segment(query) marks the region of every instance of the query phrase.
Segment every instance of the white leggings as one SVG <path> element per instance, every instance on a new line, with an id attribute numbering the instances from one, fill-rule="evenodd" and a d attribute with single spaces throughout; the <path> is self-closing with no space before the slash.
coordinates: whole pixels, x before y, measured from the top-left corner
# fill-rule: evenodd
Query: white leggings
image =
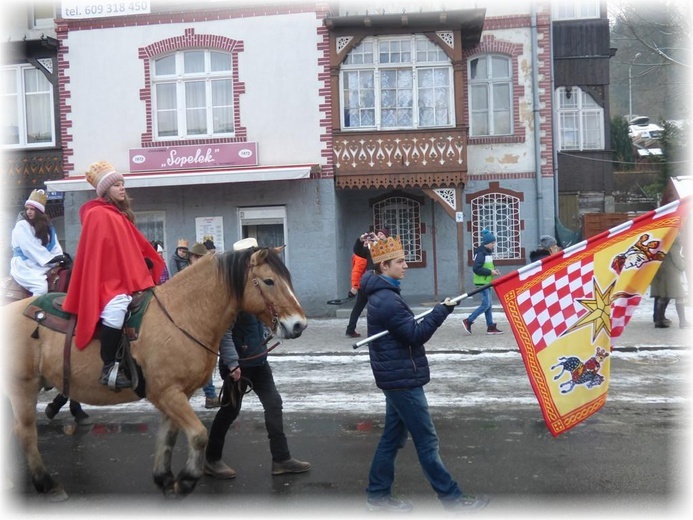
<path id="1" fill-rule="evenodd" d="M 116 296 L 106 304 L 100 315 L 103 325 L 120 330 L 123 326 L 127 309 L 132 299 L 131 295 L 124 294 Z"/>

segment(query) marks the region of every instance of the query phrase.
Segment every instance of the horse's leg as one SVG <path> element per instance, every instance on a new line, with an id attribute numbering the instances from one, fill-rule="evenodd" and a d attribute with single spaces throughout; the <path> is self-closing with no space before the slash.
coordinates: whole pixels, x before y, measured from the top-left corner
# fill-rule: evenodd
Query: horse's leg
<path id="1" fill-rule="evenodd" d="M 161 420 L 156 440 L 154 465 L 153 474 L 155 484 L 167 495 L 174 493 L 174 489 L 175 479 L 171 469 L 171 463 L 172 453 L 178 436 L 179 428 L 173 424 L 170 418 L 164 414 L 161 414 Z"/>
<path id="2" fill-rule="evenodd" d="M 62 501 L 67 500 L 68 496 L 63 487 L 49 474 L 38 449 L 38 437 L 36 425 L 36 414 L 37 398 L 39 383 L 34 379 L 24 382 L 20 385 L 15 385 L 12 391 L 11 400 L 15 419 L 13 431 L 25 454 L 26 460 L 35 489 L 40 493 L 48 496 L 50 501 Z"/>
<path id="3" fill-rule="evenodd" d="M 179 428 L 185 433 L 188 443 L 188 457 L 182 470 L 178 474 L 174 486 L 174 493 L 179 496 L 185 496 L 194 490 L 196 483 L 202 477 L 204 465 L 204 452 L 208 439 L 208 431 L 194 412 L 188 400 L 188 396 L 181 391 L 170 388 L 158 396 L 148 396 L 151 402 L 160 409 L 172 423 L 171 427 Z"/>

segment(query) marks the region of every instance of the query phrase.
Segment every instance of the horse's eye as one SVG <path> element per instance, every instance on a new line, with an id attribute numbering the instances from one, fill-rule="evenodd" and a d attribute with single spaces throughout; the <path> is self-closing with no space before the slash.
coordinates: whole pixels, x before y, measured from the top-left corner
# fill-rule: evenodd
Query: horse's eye
<path id="1" fill-rule="evenodd" d="M 263 280 L 264 284 L 270 286 L 274 285 L 274 281 L 272 279 L 268 278 L 266 279 Z"/>

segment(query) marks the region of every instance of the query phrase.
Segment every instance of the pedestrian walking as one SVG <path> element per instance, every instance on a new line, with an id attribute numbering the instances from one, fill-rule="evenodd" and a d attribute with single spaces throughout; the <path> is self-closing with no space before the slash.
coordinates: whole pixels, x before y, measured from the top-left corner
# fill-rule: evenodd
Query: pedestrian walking
<path id="1" fill-rule="evenodd" d="M 361 235 L 356 241 L 353 248 L 353 254 L 367 262 L 364 271 L 373 270 L 373 262 L 370 254 L 369 249 L 373 243 L 378 240 L 382 240 L 390 236 L 390 229 L 383 227 L 378 230 L 377 233 L 368 232 Z M 357 338 L 362 336 L 356 330 L 357 322 L 367 303 L 367 298 L 362 290 L 356 288 L 356 299 L 349 320 L 346 330 L 346 336 L 353 338 Z M 352 291 L 354 288 L 354 278 L 353 259 L 352 262 Z"/>
<path id="2" fill-rule="evenodd" d="M 185 239 L 178 239 L 176 249 L 171 259 L 169 268 L 170 276 L 174 275 L 186 268 L 190 263 L 188 252 L 189 250 L 189 241 Z"/>
<path id="3" fill-rule="evenodd" d="M 681 241 L 677 236 L 661 263 L 659 268 L 652 281 L 649 294 L 655 298 L 654 323 L 654 328 L 669 328 L 671 322 L 664 317 L 669 302 L 674 299 L 680 328 L 690 328 L 686 318 L 685 305 L 687 294 L 684 288 L 683 278 L 686 267 L 686 263 L 682 255 Z"/>
<path id="4" fill-rule="evenodd" d="M 473 282 L 476 287 L 481 287 L 492 282 L 494 276 L 500 275 L 500 272 L 494 266 L 492 254 L 496 244 L 496 238 L 489 230 L 482 230 L 481 244 L 475 251 L 473 265 Z M 479 292 L 481 303 L 468 317 L 463 320 L 463 328 L 467 334 L 472 334 L 472 326 L 479 315 L 484 314 L 487 327 L 487 334 L 502 334 L 505 332 L 498 329 L 497 324 L 493 321 L 491 296 L 491 288 L 489 287 Z"/>
<path id="5" fill-rule="evenodd" d="M 268 435 L 270 451 L 272 459 L 271 474 L 275 476 L 290 473 L 304 473 L 312 467 L 310 463 L 292 458 L 284 432 L 282 399 L 277 389 L 267 356 L 264 325 L 254 315 L 240 311 L 233 326 L 226 332 L 221 340 L 219 370 L 222 378 L 229 389 L 236 385 L 235 402 L 224 402 L 213 421 L 206 450 L 205 473 L 220 479 L 228 479 L 236 477 L 236 472 L 222 460 L 222 456 L 226 434 L 240 412 L 242 397 L 250 387 L 256 393 L 264 409 L 265 427 Z M 258 247 L 256 239 L 251 237 L 236 242 L 233 247 L 234 251 L 240 251 L 253 247 Z"/>
<path id="6" fill-rule="evenodd" d="M 217 408 L 220 406 L 219 397 L 217 394 L 213 379 L 212 376 L 202 389 L 205 396 L 205 408 L 210 409 Z M 192 265 L 207 254 L 210 254 L 210 250 L 204 245 L 196 242 L 188 251 L 189 264 Z"/>
<path id="7" fill-rule="evenodd" d="M 534 262 L 542 258 L 550 256 L 552 254 L 561 250 L 561 248 L 559 247 L 555 238 L 549 235 L 542 235 L 540 238 L 539 244 L 536 250 L 531 251 L 529 255 L 530 259 L 530 262 Z"/>
<path id="8" fill-rule="evenodd" d="M 488 497 L 465 494 L 443 464 L 439 452 L 439 439 L 430 414 L 424 388 L 431 378 L 424 345 L 454 309 L 455 305 L 448 297 L 418 322 L 400 295 L 400 285 L 408 268 L 400 238 L 389 237 L 370 246 L 374 269 L 363 276 L 361 285 L 368 299 L 367 323 L 369 337 L 387 330 L 387 335 L 372 341 L 369 345 L 370 362 L 376 385 L 384 392 L 386 408 L 383 432 L 372 460 L 366 492 L 368 509 L 372 511 L 407 512 L 414 508 L 410 501 L 395 498 L 392 492 L 395 474 L 395 462 L 398 451 L 405 446 L 408 435 L 411 435 L 423 472 L 444 508 L 449 511 L 470 512 L 482 509 L 489 502 Z"/>

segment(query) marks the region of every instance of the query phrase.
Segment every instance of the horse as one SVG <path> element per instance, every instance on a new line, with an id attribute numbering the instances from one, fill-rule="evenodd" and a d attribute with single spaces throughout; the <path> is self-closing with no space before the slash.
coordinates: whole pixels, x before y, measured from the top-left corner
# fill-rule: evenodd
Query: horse
<path id="1" fill-rule="evenodd" d="M 245 251 L 208 255 L 153 290 L 153 296 L 144 314 L 137 339 L 131 341 L 131 353 L 145 381 L 146 397 L 161 413 L 161 420 L 155 443 L 153 477 L 155 485 L 168 497 L 184 497 L 193 491 L 198 480 L 202 477 L 208 433 L 188 402 L 191 395 L 208 381 L 215 367 L 222 335 L 234 323 L 237 312 L 241 310 L 254 314 L 283 339 L 298 338 L 307 326 L 305 314 L 294 292 L 290 274 L 279 254 L 282 248 L 252 248 Z M 67 500 L 68 496 L 62 485 L 49 474 L 38 449 L 36 418 L 37 394 L 44 387 L 63 388 L 63 375 L 65 334 L 51 330 L 24 316 L 23 311 L 35 298 L 28 298 L 3 307 L 4 330 L 8 330 L 4 348 L 6 374 L 3 379 L 14 415 L 14 433 L 23 450 L 35 489 L 51 501 Z M 83 350 L 76 349 L 73 337 L 71 345 L 71 362 L 69 378 L 70 398 L 92 405 L 111 405 L 136 401 L 142 398 L 132 389 L 112 390 L 98 382 L 102 366 L 98 339 L 94 338 Z M 174 476 L 171 466 L 172 453 L 180 430 L 186 435 L 188 447 L 187 458 L 182 469 Z"/>

